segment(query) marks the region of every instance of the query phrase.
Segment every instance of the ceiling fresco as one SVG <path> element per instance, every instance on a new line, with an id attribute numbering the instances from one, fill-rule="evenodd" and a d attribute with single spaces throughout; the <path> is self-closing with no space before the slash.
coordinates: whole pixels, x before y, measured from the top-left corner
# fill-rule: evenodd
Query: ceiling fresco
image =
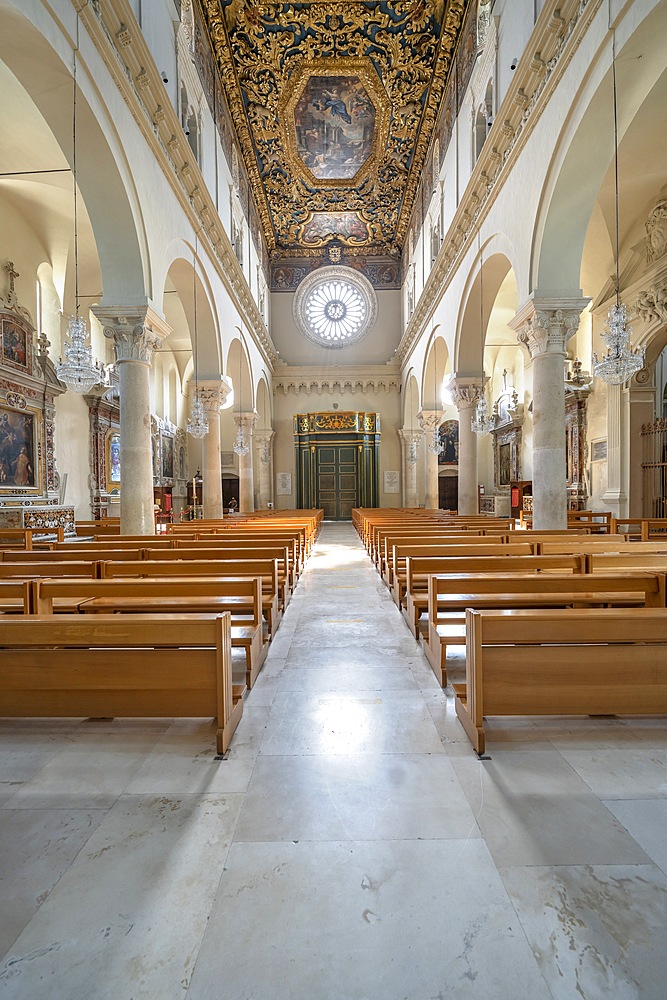
<path id="1" fill-rule="evenodd" d="M 324 257 L 333 245 L 343 247 L 345 254 L 396 258 L 402 250 L 425 159 L 444 93 L 469 0 L 361 0 L 260 4 L 239 0 L 199 0 L 212 45 L 272 261 Z"/>

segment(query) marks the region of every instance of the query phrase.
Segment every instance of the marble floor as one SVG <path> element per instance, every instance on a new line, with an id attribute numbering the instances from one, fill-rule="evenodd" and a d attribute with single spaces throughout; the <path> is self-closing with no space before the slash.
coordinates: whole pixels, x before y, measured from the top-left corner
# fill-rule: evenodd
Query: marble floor
<path id="1" fill-rule="evenodd" d="M 667 719 L 521 719 L 490 722 L 489 760 L 477 760 L 455 716 L 451 691 L 442 691 L 349 524 L 326 524 L 271 648 L 226 760 L 214 761 L 214 730 L 209 720 L 4 720 L 0 726 L 0 1000 L 479 1000 L 664 1000 L 667 995 Z M 449 659 L 454 681 L 464 673 L 460 651 Z"/>

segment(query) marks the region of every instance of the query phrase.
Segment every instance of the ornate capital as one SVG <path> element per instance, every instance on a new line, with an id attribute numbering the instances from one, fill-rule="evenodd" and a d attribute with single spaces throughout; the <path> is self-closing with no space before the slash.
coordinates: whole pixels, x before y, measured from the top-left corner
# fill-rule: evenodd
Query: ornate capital
<path id="1" fill-rule="evenodd" d="M 105 338 L 113 340 L 117 363 L 130 362 L 139 362 L 151 366 L 153 352 L 159 348 L 171 331 L 170 327 L 149 307 L 112 308 L 96 306 L 91 309 L 102 325 Z"/>
<path id="2" fill-rule="evenodd" d="M 567 342 L 576 334 L 579 326 L 581 313 L 590 300 L 583 298 L 530 299 L 517 313 L 508 325 L 517 332 L 517 341 L 526 347 L 532 358 L 550 354 L 565 354 Z"/>
<path id="3" fill-rule="evenodd" d="M 248 412 L 237 412 L 232 415 L 236 426 L 249 434 L 253 432 L 258 416 L 257 412 L 252 411 Z"/>
<path id="4" fill-rule="evenodd" d="M 259 453 L 259 459 L 262 464 L 266 465 L 270 464 L 271 458 L 271 443 L 275 432 L 270 429 L 259 429 L 254 434 L 254 441 Z"/>
<path id="5" fill-rule="evenodd" d="M 667 275 L 639 294 L 635 305 L 640 318 L 646 322 L 658 321 L 667 323 Z"/>
<path id="6" fill-rule="evenodd" d="M 439 425 L 443 416 L 443 411 L 439 409 L 433 410 L 421 410 L 417 415 L 421 429 L 424 431 L 434 431 Z"/>
<path id="7" fill-rule="evenodd" d="M 448 387 L 456 407 L 459 412 L 465 409 L 470 409 L 476 407 L 484 392 L 483 384 L 489 380 L 485 377 L 476 379 L 467 377 L 454 377 L 450 382 Z"/>
<path id="8" fill-rule="evenodd" d="M 212 414 L 219 413 L 232 390 L 232 386 L 226 376 L 222 376 L 220 380 L 204 380 L 198 382 L 199 397 L 206 412 Z"/>

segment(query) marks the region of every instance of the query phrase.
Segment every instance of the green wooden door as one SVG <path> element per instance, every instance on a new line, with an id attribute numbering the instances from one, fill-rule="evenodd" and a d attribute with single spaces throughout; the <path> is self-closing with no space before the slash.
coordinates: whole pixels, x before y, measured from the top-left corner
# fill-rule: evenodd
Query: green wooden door
<path id="1" fill-rule="evenodd" d="M 317 491 L 316 506 L 323 508 L 325 520 L 350 520 L 352 509 L 359 504 L 358 445 L 316 445 L 316 487 Z"/>

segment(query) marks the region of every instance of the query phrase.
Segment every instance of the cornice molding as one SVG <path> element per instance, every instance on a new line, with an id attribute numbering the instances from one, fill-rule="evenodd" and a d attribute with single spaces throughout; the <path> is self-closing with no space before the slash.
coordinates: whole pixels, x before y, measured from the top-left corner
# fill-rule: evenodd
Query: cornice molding
<path id="1" fill-rule="evenodd" d="M 217 274 L 267 363 L 272 366 L 277 354 L 222 223 L 176 113 L 168 98 L 158 70 L 128 0 L 72 0 L 73 5 L 147 143 L 168 184 L 206 249 Z"/>
<path id="2" fill-rule="evenodd" d="M 347 391 L 367 393 L 368 391 L 377 392 L 383 391 L 387 393 L 400 391 L 401 377 L 398 365 L 366 366 L 308 366 L 298 367 L 278 365 L 274 368 L 273 381 L 274 396 L 280 391 L 286 396 L 292 391 L 295 395 L 328 394 Z"/>
<path id="3" fill-rule="evenodd" d="M 565 0 L 558 10 L 547 4 L 542 10 L 490 131 L 442 244 L 440 252 L 397 350 L 398 360 L 404 365 L 426 328 L 435 308 L 444 295 L 465 255 L 474 245 L 475 238 L 571 61 L 603 0 Z"/>

